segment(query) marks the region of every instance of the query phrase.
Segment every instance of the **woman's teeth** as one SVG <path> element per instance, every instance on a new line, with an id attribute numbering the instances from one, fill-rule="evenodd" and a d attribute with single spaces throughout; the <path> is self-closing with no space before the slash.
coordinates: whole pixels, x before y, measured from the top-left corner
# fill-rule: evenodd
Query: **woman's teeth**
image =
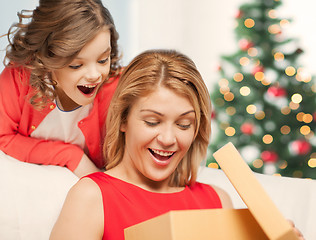
<path id="1" fill-rule="evenodd" d="M 150 149 L 151 151 L 154 155 L 158 155 L 162 157 L 169 157 L 173 155 L 175 153 L 172 151 L 163 151 L 152 149 Z"/>
<path id="2" fill-rule="evenodd" d="M 155 163 L 161 166 L 167 166 L 170 162 L 173 156 L 176 152 L 174 151 L 165 151 L 153 149 L 148 148 L 150 149 L 148 149 L 153 157 Z"/>

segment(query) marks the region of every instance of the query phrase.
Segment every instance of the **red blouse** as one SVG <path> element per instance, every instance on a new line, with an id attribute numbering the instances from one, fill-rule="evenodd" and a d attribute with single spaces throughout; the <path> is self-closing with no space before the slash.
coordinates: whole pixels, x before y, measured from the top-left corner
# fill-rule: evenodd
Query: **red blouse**
<path id="1" fill-rule="evenodd" d="M 102 193 L 104 213 L 104 231 L 103 240 L 124 240 L 124 229 L 128 227 L 152 218 L 173 210 L 204 209 L 208 209 L 221 208 L 222 206 L 219 196 L 211 186 L 198 182 L 191 186 L 186 186 L 185 189 L 179 192 L 171 193 L 157 193 L 148 191 L 129 183 L 101 172 L 97 172 L 89 175 L 87 177 L 91 178 L 99 187 Z"/>
<path id="2" fill-rule="evenodd" d="M 72 171 L 76 169 L 81 159 L 84 152 L 80 147 L 73 144 L 52 140 L 46 140 L 30 137 L 31 134 L 47 115 L 56 105 L 52 102 L 48 102 L 46 107 L 40 111 L 36 110 L 29 102 L 29 98 L 34 92 L 29 83 L 30 71 L 22 67 L 18 68 L 10 67 L 6 67 L 0 75 L 0 150 L 9 155 L 21 161 L 38 164 L 67 166 Z M 85 137 L 85 141 L 89 152 L 88 156 L 94 162 L 96 166 L 100 168 L 104 167 L 104 160 L 102 156 L 102 148 L 100 144 L 103 140 L 104 135 L 103 131 L 108 107 L 117 85 L 119 76 L 100 88 L 94 100 L 92 109 L 89 115 L 77 124 Z"/>

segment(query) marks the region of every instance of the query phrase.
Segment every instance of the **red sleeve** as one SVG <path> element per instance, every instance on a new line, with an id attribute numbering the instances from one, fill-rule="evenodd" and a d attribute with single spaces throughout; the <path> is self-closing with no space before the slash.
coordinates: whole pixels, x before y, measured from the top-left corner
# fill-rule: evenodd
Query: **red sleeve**
<path id="1" fill-rule="evenodd" d="M 29 80 L 29 73 L 23 69 L 9 68 L 5 68 L 0 76 L 0 150 L 9 155 L 21 161 L 32 163 L 48 165 L 56 165 L 65 166 L 73 171 L 79 163 L 84 151 L 77 146 L 59 141 L 48 141 L 30 137 L 30 129 L 32 122 L 32 120 L 41 119 L 39 114 L 33 114 L 36 112 L 28 102 L 28 97 L 30 93 Z"/>

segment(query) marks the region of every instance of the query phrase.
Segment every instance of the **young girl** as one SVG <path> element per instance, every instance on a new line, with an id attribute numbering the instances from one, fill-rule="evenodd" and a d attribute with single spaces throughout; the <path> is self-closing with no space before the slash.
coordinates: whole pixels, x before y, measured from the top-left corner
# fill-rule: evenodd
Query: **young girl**
<path id="1" fill-rule="evenodd" d="M 55 225 L 51 235 L 51 240 L 58 239 L 91 239 L 124 240 L 123 230 L 127 227 L 154 217 L 172 210 L 197 209 L 207 209 L 227 207 L 231 207 L 231 201 L 227 194 L 221 190 L 208 185 L 196 182 L 197 171 L 201 161 L 205 158 L 211 129 L 210 120 L 210 100 L 208 91 L 202 79 L 193 62 L 185 56 L 175 51 L 148 51 L 138 56 L 128 65 L 124 71 L 112 100 L 107 118 L 107 133 L 104 148 L 108 163 L 106 173 L 98 172 L 82 179 L 70 190 L 61 213 Z"/>
<path id="2" fill-rule="evenodd" d="M 64 166 L 70 169 L 78 176 L 97 171 L 104 167 L 104 160 L 101 153 L 101 143 L 105 132 L 104 126 L 108 106 L 117 84 L 120 67 L 117 42 L 118 36 L 111 14 L 103 5 L 101 0 L 62 0 L 56 1 L 40 0 L 39 5 L 33 12 L 23 11 L 19 14 L 19 22 L 11 27 L 8 33 L 9 44 L 6 54 L 6 66 L 0 77 L 0 150 L 18 160 L 31 163 Z"/>

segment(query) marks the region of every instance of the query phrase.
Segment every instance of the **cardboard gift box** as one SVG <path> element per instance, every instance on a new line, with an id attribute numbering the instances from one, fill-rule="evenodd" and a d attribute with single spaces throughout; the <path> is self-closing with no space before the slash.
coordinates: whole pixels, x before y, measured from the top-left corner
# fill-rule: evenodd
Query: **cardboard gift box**
<path id="1" fill-rule="evenodd" d="M 263 239 L 280 240 L 299 240 L 295 234 L 292 227 L 289 223 L 282 215 L 260 184 L 251 170 L 232 143 L 228 143 L 216 152 L 214 153 L 214 157 L 237 191 L 249 209 L 223 209 L 193 210 L 171 211 L 165 214 L 124 229 L 125 240 L 203 240 L 207 239 L 226 240 L 259 240 Z"/>
<path id="2" fill-rule="evenodd" d="M 267 237 L 248 209 L 211 209 L 209 210 L 194 210 L 172 211 L 157 217 L 125 229 L 125 239 L 128 240 L 204 240 L 208 239 L 225 240 L 267 240 Z"/>

